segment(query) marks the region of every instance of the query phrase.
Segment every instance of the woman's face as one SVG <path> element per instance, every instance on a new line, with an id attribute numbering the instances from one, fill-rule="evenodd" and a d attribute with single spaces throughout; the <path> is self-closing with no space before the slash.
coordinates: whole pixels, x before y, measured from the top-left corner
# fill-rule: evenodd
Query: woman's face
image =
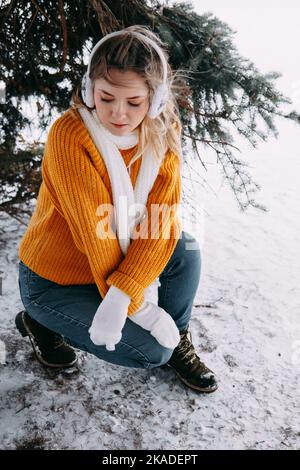
<path id="1" fill-rule="evenodd" d="M 94 83 L 94 98 L 97 114 L 99 119 L 106 128 L 114 135 L 125 135 L 136 129 L 143 120 L 147 113 L 149 108 L 149 99 L 148 88 L 143 78 L 135 72 L 131 71 L 122 72 L 116 69 L 110 69 L 110 78 L 119 86 L 113 86 L 103 78 L 96 79 Z M 126 124 L 119 128 L 114 124 Z"/>

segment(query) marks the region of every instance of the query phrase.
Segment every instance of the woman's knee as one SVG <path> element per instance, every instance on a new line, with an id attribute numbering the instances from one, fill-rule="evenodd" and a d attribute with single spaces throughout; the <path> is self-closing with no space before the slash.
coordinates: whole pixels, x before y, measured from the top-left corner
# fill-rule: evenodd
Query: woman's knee
<path id="1" fill-rule="evenodd" d="M 173 349 L 167 348 L 164 347 L 159 344 L 157 344 L 157 345 L 151 352 L 151 354 L 148 354 L 148 363 L 147 368 L 150 368 L 149 369 L 161 366 L 167 363 L 171 357 L 173 352 Z"/>
<path id="2" fill-rule="evenodd" d="M 82 350 L 84 350 L 92 354 L 98 358 L 106 362 L 122 366 L 134 368 L 149 369 L 158 367 L 168 362 L 174 350 L 158 345 L 156 347 L 146 351 L 137 351 L 136 349 L 120 343 L 116 346 L 116 350 L 113 352 L 106 350 L 105 346 L 96 346 L 93 344 L 84 345 L 68 340 L 69 344 Z"/>

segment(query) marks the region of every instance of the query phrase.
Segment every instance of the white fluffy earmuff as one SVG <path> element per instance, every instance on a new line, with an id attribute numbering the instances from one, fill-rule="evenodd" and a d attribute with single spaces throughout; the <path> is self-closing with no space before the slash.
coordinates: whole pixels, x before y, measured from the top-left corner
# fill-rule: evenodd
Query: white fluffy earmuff
<path id="1" fill-rule="evenodd" d="M 90 79 L 88 77 L 88 72 L 86 72 L 83 76 L 82 80 L 81 89 L 82 98 L 85 104 L 90 107 L 93 108 L 95 104 L 94 102 L 93 91 L 92 83 Z"/>
<path id="2" fill-rule="evenodd" d="M 131 32 L 135 35 L 148 42 L 156 51 L 160 57 L 163 68 L 163 80 L 157 87 L 153 95 L 150 107 L 147 114 L 152 119 L 157 118 L 164 108 L 169 98 L 169 91 L 167 83 L 167 63 L 161 48 L 150 38 L 138 32 Z M 102 43 L 111 37 L 121 34 L 125 30 L 120 30 L 108 34 L 102 38 L 96 44 L 93 48 L 90 55 L 87 71 L 84 75 L 82 80 L 81 89 L 82 98 L 84 102 L 88 107 L 93 108 L 95 105 L 94 101 L 92 81 L 89 77 L 92 58 L 95 52 Z"/>

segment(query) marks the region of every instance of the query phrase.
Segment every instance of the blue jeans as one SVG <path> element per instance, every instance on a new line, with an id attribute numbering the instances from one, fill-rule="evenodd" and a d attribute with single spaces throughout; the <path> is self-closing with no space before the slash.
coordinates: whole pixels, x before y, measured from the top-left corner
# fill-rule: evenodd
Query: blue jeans
<path id="1" fill-rule="evenodd" d="M 160 345 L 150 332 L 144 329 L 127 318 L 122 333 L 122 339 L 116 346 L 114 351 L 108 351 L 105 346 L 97 346 L 90 339 L 88 331 L 96 311 L 102 299 L 96 284 L 83 284 L 61 285 L 40 276 L 34 272 L 21 261 L 19 261 L 19 284 L 21 300 L 30 317 L 51 330 L 62 335 L 69 344 L 77 348 L 90 353 L 105 361 L 127 367 L 142 368 L 151 368 L 160 366 L 166 363 L 171 357 L 173 350 Z M 158 290 L 158 305 L 164 309 L 171 315 L 180 331 L 187 329 L 191 315 L 193 303 L 200 279 L 201 261 L 199 244 L 193 237 L 186 232 L 182 232 L 173 254 L 159 278 L 161 284 Z"/>

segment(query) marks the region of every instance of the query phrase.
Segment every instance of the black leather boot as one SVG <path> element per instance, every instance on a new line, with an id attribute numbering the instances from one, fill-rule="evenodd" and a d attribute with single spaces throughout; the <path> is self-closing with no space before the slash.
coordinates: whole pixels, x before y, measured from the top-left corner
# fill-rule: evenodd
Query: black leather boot
<path id="1" fill-rule="evenodd" d="M 190 331 L 187 330 L 180 332 L 181 340 L 174 350 L 170 359 L 167 363 L 167 365 L 175 370 L 177 375 L 182 382 L 189 387 L 197 391 L 209 393 L 215 391 L 218 387 L 215 375 L 211 370 L 207 368 L 197 355 L 194 347 L 192 343 L 192 336 Z"/>
<path id="2" fill-rule="evenodd" d="M 54 368 L 65 368 L 73 366 L 77 361 L 77 357 L 75 351 L 70 346 L 65 343 L 62 336 L 48 329 L 30 317 L 26 311 L 22 311 L 17 314 L 15 321 L 16 327 L 23 337 L 29 337 L 32 346 L 36 357 L 42 365 Z"/>

